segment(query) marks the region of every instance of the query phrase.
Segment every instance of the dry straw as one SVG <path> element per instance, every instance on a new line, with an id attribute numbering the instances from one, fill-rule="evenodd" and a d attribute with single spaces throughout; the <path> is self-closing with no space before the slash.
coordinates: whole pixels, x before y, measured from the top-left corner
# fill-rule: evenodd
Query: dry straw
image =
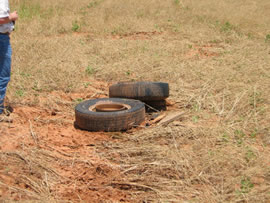
<path id="1" fill-rule="evenodd" d="M 170 83 L 170 99 L 176 102 L 175 107 L 188 113 L 177 122 L 172 123 L 165 127 L 153 127 L 131 133 L 109 134 L 115 141 L 97 144 L 97 153 L 106 163 L 117 166 L 118 173 L 103 187 L 116 189 L 130 194 L 130 201 L 162 202 L 266 202 L 270 200 L 269 185 L 269 121 L 270 116 L 269 103 L 270 84 L 269 77 L 269 16 L 267 0 L 215 1 L 157 0 L 143 1 L 121 0 L 115 1 L 111 0 L 79 1 L 72 0 L 18 1 L 11 2 L 12 8 L 19 11 L 20 19 L 16 25 L 16 31 L 12 34 L 13 54 L 13 72 L 8 94 L 9 102 L 16 106 L 37 106 L 55 111 L 62 109 L 66 116 L 73 115 L 73 106 L 82 98 L 95 97 L 92 91 L 102 82 L 99 90 L 105 96 L 108 85 L 119 81 L 138 80 L 162 81 Z M 35 199 L 62 199 L 52 189 L 61 178 L 69 178 L 58 176 L 51 163 L 68 163 L 74 165 L 73 159 L 53 158 L 47 155 L 49 150 L 43 155 L 37 148 L 38 156 L 33 156 L 31 148 L 26 150 L 26 155 L 16 152 L 11 154 L 1 153 L 1 157 L 29 166 L 35 175 L 25 174 L 20 181 L 28 184 L 30 189 L 26 191 L 12 186 L 5 186 L 19 193 Z M 31 135 L 36 143 L 42 142 L 41 138 L 35 136 L 35 126 L 49 123 L 39 123 L 40 118 L 35 121 L 29 121 Z M 59 120 L 51 122 L 61 125 L 72 125 L 72 121 Z M 72 94 L 82 95 L 68 100 L 62 100 Z M 83 194 L 78 194 L 77 200 L 83 200 Z M 55 96 L 56 91 L 63 96 Z M 0 178 L 0 185 L 4 183 Z"/>

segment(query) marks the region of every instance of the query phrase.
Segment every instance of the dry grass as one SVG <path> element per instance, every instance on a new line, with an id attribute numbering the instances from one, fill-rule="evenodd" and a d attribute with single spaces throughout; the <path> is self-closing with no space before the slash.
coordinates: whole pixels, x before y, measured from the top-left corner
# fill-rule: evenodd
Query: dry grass
<path id="1" fill-rule="evenodd" d="M 176 101 L 176 107 L 189 113 L 183 118 L 181 124 L 173 123 L 164 128 L 152 128 L 130 134 L 111 134 L 117 141 L 101 144 L 98 151 L 101 157 L 119 165 L 123 177 L 119 177 L 111 183 L 112 187 L 130 191 L 135 201 L 174 202 L 182 201 L 193 202 L 266 202 L 270 200 L 269 185 L 270 181 L 269 154 L 269 130 L 270 112 L 269 108 L 270 80 L 269 62 L 270 58 L 269 15 L 267 11 L 269 4 L 268 0 L 254 1 L 215 1 L 211 0 L 201 1 L 156 0 L 142 1 L 120 0 L 70 1 L 37 1 L 11 1 L 13 8 L 19 10 L 20 20 L 16 25 L 16 31 L 12 36 L 13 52 L 13 75 L 8 91 L 9 102 L 15 105 L 43 105 L 41 98 L 56 90 L 67 93 L 87 92 L 96 79 L 110 84 L 119 81 L 140 80 L 164 81 L 170 83 L 171 93 L 170 99 Z M 44 188 L 36 190 L 36 185 L 32 184 L 35 195 L 50 196 Z M 57 98 L 47 98 L 47 107 L 54 105 Z M 74 100 L 67 108 L 69 114 L 73 113 Z M 108 91 L 105 86 L 102 92 Z"/>

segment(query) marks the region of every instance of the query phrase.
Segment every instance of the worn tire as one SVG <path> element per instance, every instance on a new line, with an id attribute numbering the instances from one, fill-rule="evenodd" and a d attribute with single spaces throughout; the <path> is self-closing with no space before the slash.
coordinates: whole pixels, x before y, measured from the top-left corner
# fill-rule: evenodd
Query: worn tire
<path id="1" fill-rule="evenodd" d="M 144 103 L 136 100 L 115 98 L 103 98 L 101 99 L 87 100 L 75 106 L 75 126 L 81 129 L 91 131 L 105 131 L 109 132 L 118 131 L 124 131 L 136 126 L 140 125 L 145 119 L 145 108 Z M 113 103 L 122 104 L 129 106 L 129 108 L 125 110 L 121 111 L 113 112 L 97 112 L 92 110 L 96 105 L 101 104 L 105 104 L 109 104 Z"/>
<path id="2" fill-rule="evenodd" d="M 109 89 L 109 97 L 114 98 L 124 98 L 135 99 L 143 101 L 163 100 L 169 97 L 169 87 L 168 83 L 158 82 L 147 82 L 144 81 L 140 82 L 124 82 L 115 84 L 110 86 Z"/>

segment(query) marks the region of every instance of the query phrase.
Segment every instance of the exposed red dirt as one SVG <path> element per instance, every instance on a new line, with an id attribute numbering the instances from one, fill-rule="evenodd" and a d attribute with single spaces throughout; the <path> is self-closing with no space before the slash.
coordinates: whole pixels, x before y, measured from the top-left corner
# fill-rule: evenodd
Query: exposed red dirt
<path id="1" fill-rule="evenodd" d="M 0 122 L 0 200 L 45 200 L 49 199 L 56 200 L 68 200 L 72 202 L 77 202 L 82 200 L 86 202 L 115 201 L 131 202 L 131 197 L 129 191 L 117 186 L 118 182 L 124 178 L 118 165 L 115 165 L 109 162 L 98 153 L 99 146 L 108 141 L 112 141 L 113 133 L 83 131 L 74 127 L 74 105 L 82 100 L 107 97 L 105 90 L 108 85 L 96 81 L 94 86 L 87 89 L 78 90 L 74 93 L 67 93 L 59 91 L 52 92 L 38 97 L 38 104 L 34 105 L 13 105 L 14 111 L 10 114 L 14 122 Z M 153 117 L 149 113 L 143 126 Z M 175 104 L 167 100 L 167 105 L 170 109 Z M 20 103 L 28 103 L 29 98 L 24 98 Z M 142 129 L 138 127 L 130 130 L 132 132 Z"/>
<path id="2" fill-rule="evenodd" d="M 208 44 L 206 45 L 200 45 L 202 46 L 197 45 L 193 46 L 186 54 L 186 56 L 188 59 L 195 58 L 205 59 L 214 57 L 218 57 L 220 56 L 220 52 L 219 54 L 218 49 L 223 49 L 223 47 L 215 44 Z"/>
<path id="3" fill-rule="evenodd" d="M 43 104 L 38 106 L 14 106 L 14 112 L 10 115 L 14 118 L 12 123 L 0 123 L 0 200 L 24 200 L 46 198 L 50 197 L 54 199 L 75 201 L 98 202 L 102 200 L 119 201 L 129 201 L 129 194 L 113 187 L 111 183 L 117 177 L 118 179 L 121 175 L 118 168 L 97 155 L 96 150 L 96 145 L 111 139 L 109 133 L 97 132 L 90 132 L 79 130 L 74 127 L 74 114 L 66 111 L 67 106 L 58 104 L 57 109 L 43 107 Z M 77 94 L 53 93 L 48 94 L 48 97 L 56 94 L 61 97 L 62 101 L 69 102 L 75 98 L 81 98 L 82 95 Z M 41 104 L 44 99 L 40 98 Z"/>
<path id="4" fill-rule="evenodd" d="M 118 34 L 112 35 L 112 38 L 115 39 L 120 39 L 137 40 L 147 40 L 151 39 L 155 36 L 161 35 L 163 33 L 161 32 L 154 31 L 152 32 L 137 32 L 122 34 Z"/>

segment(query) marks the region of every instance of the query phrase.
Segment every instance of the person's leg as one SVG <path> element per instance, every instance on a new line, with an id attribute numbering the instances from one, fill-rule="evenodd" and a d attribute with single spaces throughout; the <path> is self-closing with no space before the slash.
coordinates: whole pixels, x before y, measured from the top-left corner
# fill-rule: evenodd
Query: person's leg
<path id="1" fill-rule="evenodd" d="M 7 35 L 0 35 L 0 48 L 1 46 L 0 53 L 0 114 L 3 113 L 4 105 L 4 101 L 6 93 L 7 86 L 9 81 L 10 81 L 11 65 L 11 56 L 12 52 L 10 43 L 9 36 Z"/>

